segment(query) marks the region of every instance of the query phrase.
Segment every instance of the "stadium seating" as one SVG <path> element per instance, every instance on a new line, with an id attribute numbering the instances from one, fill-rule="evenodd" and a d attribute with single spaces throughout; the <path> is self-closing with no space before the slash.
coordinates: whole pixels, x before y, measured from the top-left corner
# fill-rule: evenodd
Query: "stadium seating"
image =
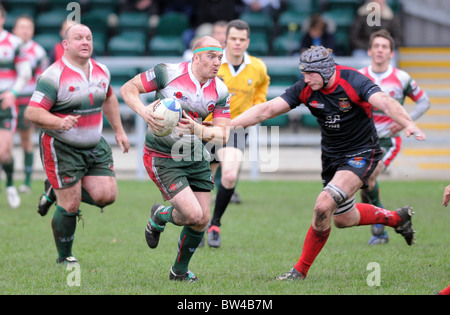
<path id="1" fill-rule="evenodd" d="M 181 36 L 183 32 L 189 28 L 190 24 L 188 17 L 184 13 L 180 12 L 169 12 L 160 16 L 158 25 L 156 29 L 156 34 L 162 36 Z"/>
<path id="2" fill-rule="evenodd" d="M 91 30 L 93 32 L 108 34 L 109 30 L 108 17 L 109 19 L 110 14 L 114 14 L 113 10 L 109 8 L 103 9 L 94 9 L 82 14 L 81 17 L 81 23 L 87 25 Z"/>
<path id="3" fill-rule="evenodd" d="M 53 10 L 45 11 L 39 14 L 35 21 L 36 34 L 44 33 L 54 33 L 58 34 L 62 23 L 67 17 L 67 11 L 59 9 L 55 9 Z"/>
<path id="4" fill-rule="evenodd" d="M 109 68 L 111 76 L 111 86 L 115 87 L 119 87 L 131 79 L 137 74 L 139 73 L 139 69 L 138 68 L 128 67 L 115 66 L 109 67 Z"/>
<path id="5" fill-rule="evenodd" d="M 108 45 L 108 51 L 110 55 L 115 56 L 140 56 L 144 54 L 146 50 L 146 39 L 144 33 L 127 31 L 114 36 L 109 40 Z"/>
<path id="6" fill-rule="evenodd" d="M 293 54 L 299 52 L 302 35 L 301 31 L 297 31 L 295 32 L 285 33 L 278 36 L 274 39 L 273 44 L 272 52 L 274 56 L 288 56 Z"/>
<path id="7" fill-rule="evenodd" d="M 307 18 L 311 15 L 307 12 L 305 12 L 285 11 L 280 14 L 278 21 L 278 26 L 279 32 L 280 34 L 284 34 L 290 32 L 294 32 L 299 31 L 302 29 L 302 25 Z"/>
<path id="8" fill-rule="evenodd" d="M 61 39 L 58 33 L 43 33 L 39 34 L 34 37 L 34 41 L 41 45 L 47 52 L 50 52 L 54 47 L 57 42 L 61 41 Z"/>
<path id="9" fill-rule="evenodd" d="M 269 41 L 266 34 L 261 32 L 251 32 L 250 35 L 250 44 L 248 48 L 248 52 L 252 55 L 257 56 L 265 56 L 269 54 Z"/>
<path id="10" fill-rule="evenodd" d="M 121 31 L 142 31 L 147 33 L 149 29 L 149 15 L 144 12 L 123 12 L 118 15 L 118 23 L 117 28 Z"/>
<path id="11" fill-rule="evenodd" d="M 182 56 L 186 48 L 184 42 L 180 36 L 163 36 L 157 35 L 150 39 L 148 46 L 150 56 Z"/>
<path id="12" fill-rule="evenodd" d="M 267 39 L 270 39 L 273 29 L 273 20 L 271 16 L 267 14 L 263 13 L 255 12 L 246 12 L 241 14 L 239 18 L 247 22 L 251 30 L 250 34 L 265 34 L 267 37 Z"/>

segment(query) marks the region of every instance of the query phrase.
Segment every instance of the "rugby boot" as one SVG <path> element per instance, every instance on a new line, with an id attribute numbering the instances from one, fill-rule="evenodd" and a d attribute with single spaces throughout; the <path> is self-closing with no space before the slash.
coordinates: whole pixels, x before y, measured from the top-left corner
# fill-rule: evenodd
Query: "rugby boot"
<path id="1" fill-rule="evenodd" d="M 189 269 L 187 272 L 180 275 L 174 273 L 173 268 L 171 268 L 170 271 L 169 280 L 177 281 L 196 282 L 198 281 L 198 279 Z"/>
<path id="2" fill-rule="evenodd" d="M 291 270 L 284 274 L 276 277 L 276 279 L 281 281 L 288 280 L 302 280 L 305 278 L 297 269 L 293 268 Z"/>
<path id="3" fill-rule="evenodd" d="M 157 203 L 152 206 L 151 212 L 151 216 L 147 225 L 145 229 L 145 235 L 146 241 L 149 247 L 152 248 L 156 248 L 158 245 L 160 237 L 161 232 L 163 232 L 165 227 L 165 225 L 159 225 L 155 223 L 155 214 L 159 209 L 164 208 L 164 206 L 160 204 Z"/>
<path id="4" fill-rule="evenodd" d="M 396 210 L 397 214 L 400 216 L 401 220 L 400 224 L 395 228 L 396 233 L 398 233 L 402 235 L 409 246 L 410 246 L 415 243 L 415 235 L 414 237 L 415 232 L 412 227 L 412 216 L 415 212 L 412 212 L 412 207 L 406 206 Z"/>
<path id="5" fill-rule="evenodd" d="M 212 247 L 216 248 L 220 247 L 221 244 L 220 229 L 219 227 L 215 225 L 211 225 L 208 230 L 208 241 L 207 241 L 209 246 Z"/>
<path id="6" fill-rule="evenodd" d="M 37 206 L 38 208 L 37 212 L 42 216 L 45 216 L 48 212 L 49 208 L 52 206 L 55 201 L 55 196 L 54 191 L 48 179 L 47 178 L 44 182 L 45 188 L 44 187 L 44 192 L 41 196 L 39 202 Z"/>

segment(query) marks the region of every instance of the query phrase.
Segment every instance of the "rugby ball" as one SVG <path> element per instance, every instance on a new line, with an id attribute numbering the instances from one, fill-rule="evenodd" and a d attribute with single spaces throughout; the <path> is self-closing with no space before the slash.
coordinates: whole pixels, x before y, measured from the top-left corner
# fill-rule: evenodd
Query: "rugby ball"
<path id="1" fill-rule="evenodd" d="M 182 116 L 182 110 L 181 106 L 177 100 L 170 98 L 165 98 L 160 101 L 154 108 L 154 113 L 165 118 L 161 121 L 165 126 L 160 130 L 156 130 L 152 132 L 158 136 L 166 136 L 170 134 L 177 125 L 180 120 Z"/>

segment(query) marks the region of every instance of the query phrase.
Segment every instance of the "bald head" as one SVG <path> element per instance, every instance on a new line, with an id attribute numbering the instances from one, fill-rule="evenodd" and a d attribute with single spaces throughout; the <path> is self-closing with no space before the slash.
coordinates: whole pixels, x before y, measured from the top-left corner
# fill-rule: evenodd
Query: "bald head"
<path id="1" fill-rule="evenodd" d="M 73 23 L 75 24 L 68 24 L 66 25 L 63 38 L 66 39 L 67 39 L 72 35 L 78 31 L 79 32 L 80 30 L 87 31 L 91 32 L 88 26 L 81 24 Z"/>
<path id="2" fill-rule="evenodd" d="M 194 42 L 192 50 L 194 51 L 202 47 L 216 47 L 220 48 L 222 47 L 219 41 L 216 39 L 210 36 L 203 36 Z"/>

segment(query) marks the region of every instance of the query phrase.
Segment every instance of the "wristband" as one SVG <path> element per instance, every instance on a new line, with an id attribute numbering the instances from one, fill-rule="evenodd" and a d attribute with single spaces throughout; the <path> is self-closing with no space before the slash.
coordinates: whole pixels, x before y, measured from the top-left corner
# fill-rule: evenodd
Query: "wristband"
<path id="1" fill-rule="evenodd" d="M 11 89 L 11 92 L 16 96 L 14 97 L 18 97 L 18 92 L 13 89 Z"/>

